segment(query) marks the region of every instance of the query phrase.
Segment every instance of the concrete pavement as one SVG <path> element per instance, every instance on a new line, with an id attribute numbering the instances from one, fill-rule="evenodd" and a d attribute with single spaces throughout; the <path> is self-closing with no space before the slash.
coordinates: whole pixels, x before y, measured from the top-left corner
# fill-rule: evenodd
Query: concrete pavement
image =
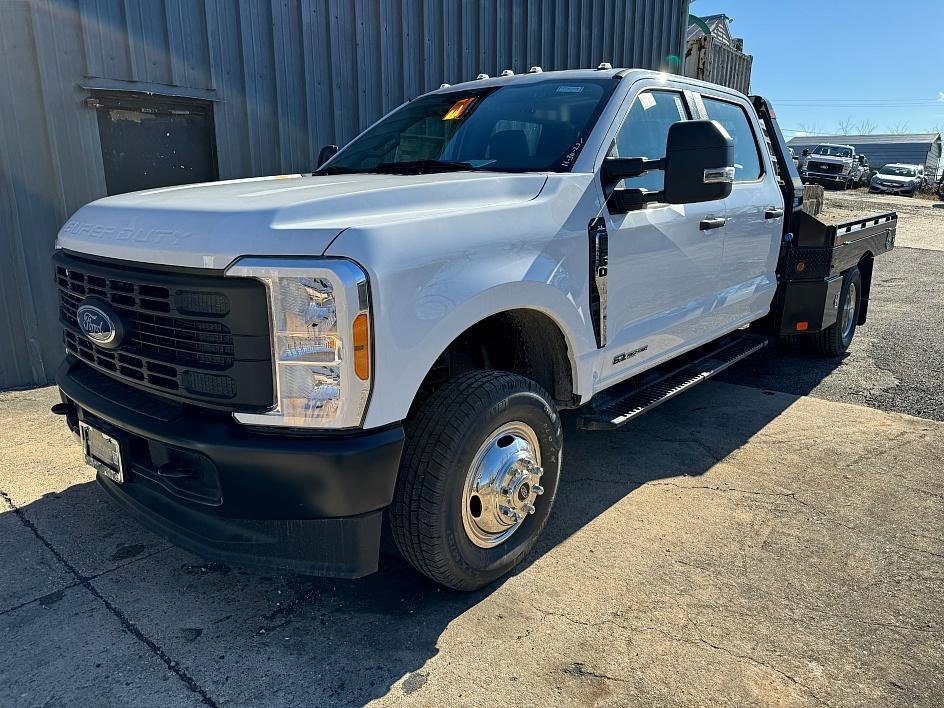
<path id="1" fill-rule="evenodd" d="M 567 416 L 563 480 L 554 514 L 539 547 L 519 573 L 487 591 L 466 595 L 438 590 L 395 559 L 387 559 L 380 574 L 355 582 L 260 574 L 201 561 L 162 542 L 111 507 L 98 490 L 70 434 L 47 410 L 55 398 L 53 389 L 0 393 L 0 466 L 2 562 L 0 572 L 0 704 L 7 705 L 420 705 L 940 705 L 944 698 L 944 593 L 944 487 L 940 473 L 944 447 L 944 423 L 864 407 L 722 383 L 708 383 L 618 432 L 592 433 L 577 430 Z"/>

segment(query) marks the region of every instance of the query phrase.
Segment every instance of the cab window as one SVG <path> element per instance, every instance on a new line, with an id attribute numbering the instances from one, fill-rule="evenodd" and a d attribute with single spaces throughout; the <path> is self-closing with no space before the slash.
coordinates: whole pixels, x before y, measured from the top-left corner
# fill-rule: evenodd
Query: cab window
<path id="1" fill-rule="evenodd" d="M 637 96 L 616 137 L 614 145 L 609 154 L 614 157 L 641 157 L 651 159 L 660 159 L 665 157 L 667 139 L 669 128 L 673 123 L 690 118 L 682 95 L 676 91 L 645 91 Z M 660 169 L 642 175 L 624 180 L 622 187 L 658 191 L 663 188 L 664 174 Z"/>
<path id="2" fill-rule="evenodd" d="M 742 107 L 736 104 L 703 96 L 704 105 L 709 119 L 718 121 L 726 130 L 734 141 L 735 163 L 735 182 L 755 181 L 760 178 L 763 173 L 759 149 L 754 133 L 746 113 Z"/>

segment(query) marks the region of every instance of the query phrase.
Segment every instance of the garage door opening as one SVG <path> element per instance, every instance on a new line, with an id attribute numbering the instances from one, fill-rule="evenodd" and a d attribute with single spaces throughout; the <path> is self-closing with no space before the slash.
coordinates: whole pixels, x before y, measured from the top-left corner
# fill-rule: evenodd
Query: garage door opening
<path id="1" fill-rule="evenodd" d="M 143 94 L 95 92 L 86 104 L 96 109 L 107 190 L 109 195 L 168 186 L 218 180 L 218 173 L 211 103 L 194 99 L 159 97 Z"/>

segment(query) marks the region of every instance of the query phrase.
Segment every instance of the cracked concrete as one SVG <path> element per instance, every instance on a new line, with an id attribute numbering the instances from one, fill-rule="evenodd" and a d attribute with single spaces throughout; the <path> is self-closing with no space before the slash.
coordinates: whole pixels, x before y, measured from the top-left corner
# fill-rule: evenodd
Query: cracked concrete
<path id="1" fill-rule="evenodd" d="M 564 416 L 567 453 L 557 506 L 540 544 L 521 571 L 486 591 L 466 595 L 446 592 L 424 582 L 400 561 L 386 557 L 381 573 L 354 583 L 261 573 L 202 561 L 153 537 L 104 501 L 70 436 L 47 409 L 55 399 L 53 389 L 0 393 L 0 531 L 4 540 L 0 590 L 0 704 L 191 705 L 612 705 L 725 705 L 936 706 L 944 702 L 944 617 L 941 459 L 944 454 L 944 423 L 851 405 L 720 383 L 708 383 L 617 432 L 592 433 L 575 429 L 572 415 Z"/>

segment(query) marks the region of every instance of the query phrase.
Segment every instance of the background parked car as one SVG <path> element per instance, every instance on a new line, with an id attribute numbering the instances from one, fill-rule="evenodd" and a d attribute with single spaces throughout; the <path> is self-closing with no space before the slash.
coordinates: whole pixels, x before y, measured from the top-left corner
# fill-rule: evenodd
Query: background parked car
<path id="1" fill-rule="evenodd" d="M 912 197 L 921 187 L 923 177 L 919 172 L 919 167 L 915 165 L 899 164 L 894 163 L 883 166 L 872 178 L 869 184 L 869 193 L 890 193 L 905 194 Z"/>

